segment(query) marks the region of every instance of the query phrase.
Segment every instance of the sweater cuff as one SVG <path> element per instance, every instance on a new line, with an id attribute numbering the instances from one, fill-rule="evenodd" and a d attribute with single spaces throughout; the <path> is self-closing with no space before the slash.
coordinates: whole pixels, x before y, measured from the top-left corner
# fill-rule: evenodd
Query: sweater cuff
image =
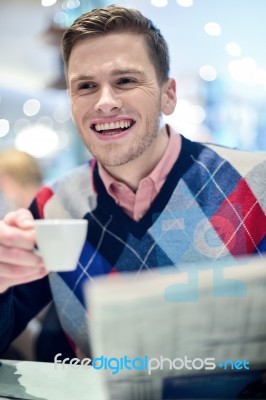
<path id="1" fill-rule="evenodd" d="M 11 308 L 12 300 L 13 289 L 11 288 L 0 294 L 0 334 L 4 332 L 7 328 L 11 313 L 10 308 Z"/>

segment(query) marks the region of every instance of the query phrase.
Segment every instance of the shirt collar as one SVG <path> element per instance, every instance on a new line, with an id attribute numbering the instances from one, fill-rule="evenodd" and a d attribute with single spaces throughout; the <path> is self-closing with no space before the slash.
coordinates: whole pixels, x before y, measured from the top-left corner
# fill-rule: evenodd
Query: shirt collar
<path id="1" fill-rule="evenodd" d="M 155 188 L 158 193 L 161 187 L 161 182 L 164 181 L 171 169 L 179 154 L 181 146 L 181 139 L 180 135 L 175 132 L 172 127 L 166 124 L 166 128 L 169 136 L 169 140 L 167 148 L 160 161 L 146 178 L 150 178 L 154 184 Z M 112 193 L 112 187 L 118 184 L 128 186 L 120 182 L 107 172 L 99 162 L 98 164 L 99 174 L 108 193 Z M 173 152 L 173 149 L 179 150 L 177 152 Z M 178 143 L 180 145 L 177 147 Z"/>

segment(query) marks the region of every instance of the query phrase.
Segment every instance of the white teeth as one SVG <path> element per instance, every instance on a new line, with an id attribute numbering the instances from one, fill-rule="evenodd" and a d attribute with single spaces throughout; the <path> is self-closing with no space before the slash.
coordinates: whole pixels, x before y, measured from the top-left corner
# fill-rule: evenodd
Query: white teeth
<path id="1" fill-rule="evenodd" d="M 130 127 L 132 123 L 132 121 L 128 120 L 120 120 L 122 121 L 117 121 L 109 123 L 107 122 L 105 123 L 95 124 L 95 130 L 98 131 L 102 131 L 121 128 L 121 129 Z"/>

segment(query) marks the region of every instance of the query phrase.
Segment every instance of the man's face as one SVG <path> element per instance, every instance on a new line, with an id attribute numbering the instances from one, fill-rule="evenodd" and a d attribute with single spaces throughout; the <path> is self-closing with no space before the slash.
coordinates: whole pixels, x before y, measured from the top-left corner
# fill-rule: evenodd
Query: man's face
<path id="1" fill-rule="evenodd" d="M 161 112 L 169 113 L 169 98 L 168 91 L 173 96 L 174 89 L 169 88 L 169 83 L 159 84 L 154 67 L 147 54 L 147 48 L 143 36 L 127 33 L 122 33 L 90 38 L 86 38 L 78 42 L 72 50 L 69 61 L 68 72 L 69 90 L 72 103 L 72 111 L 74 119 L 82 139 L 89 150 L 103 166 L 120 166 L 145 154 L 155 144 L 160 128 L 160 120 Z"/>

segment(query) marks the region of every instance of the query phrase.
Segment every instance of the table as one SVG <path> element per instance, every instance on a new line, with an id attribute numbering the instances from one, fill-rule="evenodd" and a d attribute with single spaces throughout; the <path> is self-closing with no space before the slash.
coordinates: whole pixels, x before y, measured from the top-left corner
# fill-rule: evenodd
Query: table
<path id="1" fill-rule="evenodd" d="M 0 373 L 0 399 L 39 400 L 106 400 L 107 396 L 99 372 L 88 366 L 60 365 L 56 365 L 52 363 L 48 363 L 24 361 L 19 361 L 1 360 Z"/>

